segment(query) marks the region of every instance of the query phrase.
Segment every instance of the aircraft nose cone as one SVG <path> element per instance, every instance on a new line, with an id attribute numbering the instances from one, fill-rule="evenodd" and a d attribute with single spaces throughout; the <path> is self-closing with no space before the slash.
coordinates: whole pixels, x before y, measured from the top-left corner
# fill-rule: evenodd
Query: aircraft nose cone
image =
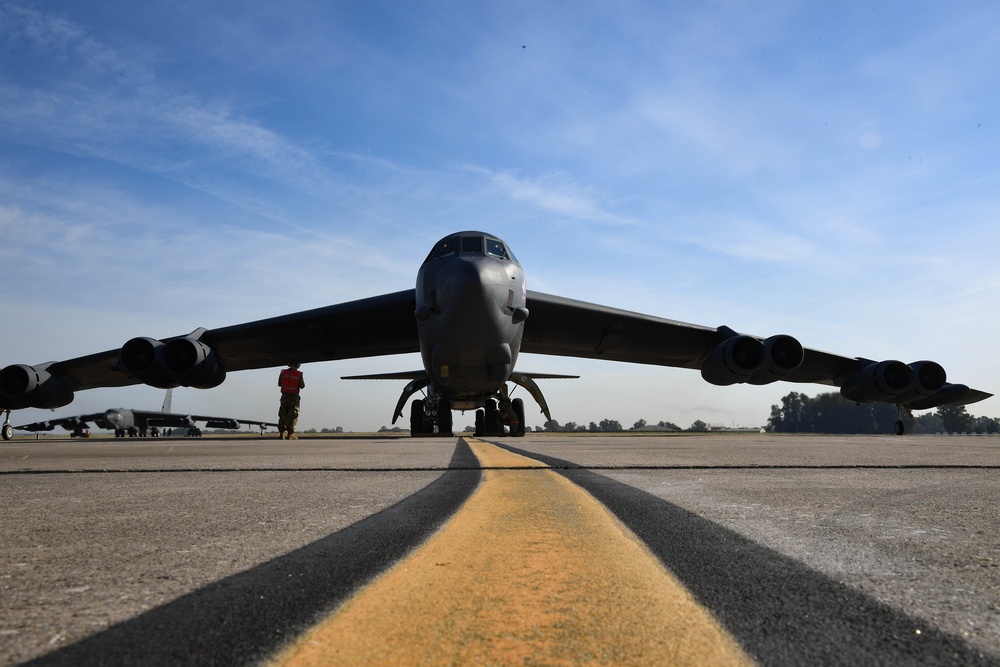
<path id="1" fill-rule="evenodd" d="M 480 283 L 482 278 L 479 266 L 476 262 L 461 258 L 454 258 L 439 269 L 437 277 L 437 283 L 438 287 L 450 285 L 458 285 L 463 286 L 469 284 L 476 284 Z"/>
<path id="2" fill-rule="evenodd" d="M 445 310 L 449 304 L 459 304 L 463 308 L 472 308 L 484 301 L 484 278 L 478 263 L 460 258 L 456 258 L 441 267 L 437 275 L 436 284 L 437 297 L 439 305 Z"/>

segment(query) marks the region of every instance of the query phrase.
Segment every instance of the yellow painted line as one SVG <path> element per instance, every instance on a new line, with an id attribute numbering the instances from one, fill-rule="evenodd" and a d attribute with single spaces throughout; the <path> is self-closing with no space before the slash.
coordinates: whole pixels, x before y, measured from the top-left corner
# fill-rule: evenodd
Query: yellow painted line
<path id="1" fill-rule="evenodd" d="M 527 469 L 545 465 L 470 438 L 467 442 L 486 469 L 482 483 L 455 517 L 412 554 L 355 595 L 276 658 L 273 665 L 517 665 L 534 664 L 559 665 L 596 664 L 633 665 L 750 665 L 749 657 L 631 532 L 590 495 L 555 471 Z"/>

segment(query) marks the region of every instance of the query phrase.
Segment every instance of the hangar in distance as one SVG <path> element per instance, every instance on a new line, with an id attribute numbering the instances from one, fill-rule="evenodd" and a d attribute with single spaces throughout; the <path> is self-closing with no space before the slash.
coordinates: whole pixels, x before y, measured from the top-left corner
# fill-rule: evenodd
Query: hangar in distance
<path id="1" fill-rule="evenodd" d="M 67 360 L 34 365 L 14 364 L 0 369 L 0 410 L 61 407 L 71 402 L 76 391 L 141 383 L 163 388 L 186 386 L 206 389 L 220 385 L 228 372 L 282 366 L 294 359 L 304 363 L 420 352 L 423 369 L 365 377 L 408 379 L 394 413 L 394 421 L 400 417 L 409 397 L 421 392 L 410 404 L 410 425 L 413 435 L 452 431 L 452 410 L 476 410 L 477 434 L 502 432 L 506 423 L 514 434 L 524 433 L 524 405 L 520 399 L 509 400 L 509 382 L 526 388 L 549 419 L 550 413 L 535 379 L 553 376 L 515 369 L 520 352 L 678 367 L 698 370 L 706 381 L 718 385 L 783 381 L 837 386 L 845 398 L 860 403 L 883 401 L 916 410 L 973 403 L 993 395 L 949 380 L 941 364 L 928 360 L 906 362 L 841 356 L 806 348 L 790 335 L 755 336 L 726 327 L 705 327 L 531 291 L 526 289 L 525 272 L 506 243 L 493 234 L 464 230 L 437 241 L 417 272 L 415 288 L 276 317 L 166 338 L 141 337 L 128 340 L 121 347 Z M 902 419 L 896 422 L 896 433 L 904 432 Z"/>

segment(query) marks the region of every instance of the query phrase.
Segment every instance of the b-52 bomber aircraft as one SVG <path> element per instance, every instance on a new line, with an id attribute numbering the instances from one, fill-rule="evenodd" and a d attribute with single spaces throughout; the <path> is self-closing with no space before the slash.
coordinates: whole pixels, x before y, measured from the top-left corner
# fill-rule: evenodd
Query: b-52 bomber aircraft
<path id="1" fill-rule="evenodd" d="M 277 427 L 276 423 L 230 418 L 177 413 L 171 412 L 172 396 L 172 389 L 168 389 L 161 411 L 155 411 L 121 408 L 112 408 L 103 412 L 59 418 L 17 426 L 12 429 L 34 432 L 51 431 L 58 426 L 70 431 L 71 437 L 84 437 L 89 429 L 88 424 L 93 424 L 99 428 L 113 430 L 116 437 L 142 437 L 159 435 L 164 428 L 179 428 L 187 435 L 202 435 L 197 423 L 204 423 L 204 428 L 213 428 L 237 430 L 244 424 L 258 426 L 262 434 L 267 427 Z"/>
<path id="2" fill-rule="evenodd" d="M 199 328 L 189 334 L 164 339 L 135 337 L 119 348 L 72 359 L 35 365 L 16 364 L 0 369 L 0 410 L 59 407 L 71 402 L 76 391 L 141 383 L 163 388 L 186 386 L 206 389 L 222 384 L 228 372 L 281 366 L 294 359 L 303 363 L 419 352 L 423 367 L 420 371 L 367 377 L 395 377 L 409 380 L 397 405 L 393 421 L 400 417 L 407 398 L 419 391 L 427 392 L 411 403 L 410 423 L 412 435 L 451 432 L 452 410 L 476 410 L 477 433 L 498 433 L 507 424 L 515 435 L 524 434 L 524 406 L 520 398 L 509 402 L 508 382 L 527 388 L 548 418 L 552 418 L 534 379 L 547 376 L 514 370 L 519 353 L 568 356 L 697 369 L 705 380 L 716 385 L 765 384 L 779 380 L 837 386 L 845 398 L 860 403 L 884 401 L 915 410 L 980 401 L 993 395 L 948 381 L 942 365 L 926 360 L 911 362 L 845 357 L 805 348 L 793 337 L 782 334 L 762 337 L 739 333 L 728 327 L 704 327 L 527 290 L 524 270 L 501 238 L 476 230 L 449 235 L 435 244 L 416 274 L 416 288 L 217 329 Z M 899 435 L 905 427 L 900 418 L 894 427 Z"/>

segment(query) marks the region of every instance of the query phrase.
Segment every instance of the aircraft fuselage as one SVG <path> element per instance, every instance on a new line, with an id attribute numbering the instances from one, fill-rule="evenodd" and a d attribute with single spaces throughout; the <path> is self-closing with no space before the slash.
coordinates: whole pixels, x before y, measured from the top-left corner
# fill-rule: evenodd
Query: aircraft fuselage
<path id="1" fill-rule="evenodd" d="M 129 429 L 137 427 L 136 420 L 134 414 L 131 410 L 122 408 L 105 410 L 103 419 L 94 422 L 100 428 L 124 432 Z"/>
<path id="2" fill-rule="evenodd" d="M 440 395 L 449 399 L 453 409 L 466 410 L 481 407 L 488 398 L 496 396 L 510 376 L 520 349 L 524 320 L 527 316 L 524 271 L 502 240 L 481 232 L 463 232 L 447 237 L 438 243 L 418 271 L 416 286 L 416 312 L 420 351 L 423 364 L 432 385 Z"/>

